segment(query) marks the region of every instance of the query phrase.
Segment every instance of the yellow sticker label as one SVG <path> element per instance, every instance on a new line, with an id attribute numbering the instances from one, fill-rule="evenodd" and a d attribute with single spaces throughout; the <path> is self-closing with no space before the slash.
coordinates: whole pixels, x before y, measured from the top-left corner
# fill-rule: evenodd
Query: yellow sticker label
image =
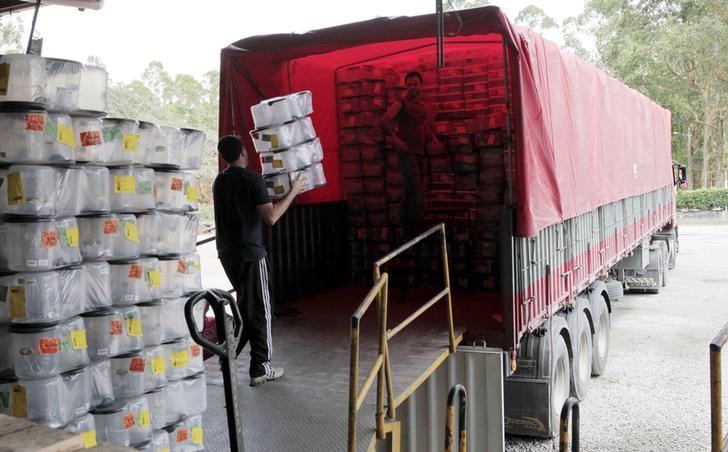
<path id="1" fill-rule="evenodd" d="M 272 167 L 277 169 L 284 168 L 284 165 L 282 160 L 273 160 L 271 167 L 272 165 Z"/>
<path id="2" fill-rule="evenodd" d="M 23 183 L 21 173 L 16 171 L 7 174 L 7 181 L 8 185 L 7 190 L 7 200 L 9 205 L 15 205 L 13 204 L 23 203 L 25 200 Z"/>
<path id="3" fill-rule="evenodd" d="M 152 358 L 151 362 L 152 368 L 152 373 L 155 375 L 159 375 L 165 372 L 166 370 L 166 365 L 165 360 L 163 356 L 160 357 Z"/>
<path id="4" fill-rule="evenodd" d="M 69 247 L 79 247 L 79 231 L 78 227 L 70 227 L 65 230 L 66 237 L 67 241 Z"/>
<path id="5" fill-rule="evenodd" d="M 177 368 L 186 366 L 189 362 L 190 357 L 189 354 L 189 349 L 185 349 L 185 350 L 177 352 L 171 353 L 171 364 L 172 368 Z"/>
<path id="6" fill-rule="evenodd" d="M 10 63 L 2 63 L 0 66 L 0 95 L 5 97 L 8 93 L 9 80 L 10 72 Z"/>
<path id="7" fill-rule="evenodd" d="M 170 449 L 168 448 L 164 448 L 160 449 L 160 452 L 170 452 Z"/>
<path id="8" fill-rule="evenodd" d="M 10 286 L 10 315 L 11 319 L 23 319 L 26 317 L 25 300 L 25 286 Z"/>
<path id="9" fill-rule="evenodd" d="M 134 176 L 114 176 L 114 193 L 136 193 L 136 184 Z"/>
<path id="10" fill-rule="evenodd" d="M 58 123 L 57 130 L 57 141 L 62 144 L 66 145 L 72 148 L 75 148 L 75 142 L 74 131 L 72 127 L 65 126 Z"/>
<path id="11" fill-rule="evenodd" d="M 142 323 L 140 319 L 126 319 L 126 325 L 127 335 L 133 337 L 142 337 Z"/>
<path id="12" fill-rule="evenodd" d="M 14 417 L 27 418 L 27 402 L 26 391 L 25 387 L 17 384 L 12 387 L 10 398 L 11 397 L 10 405 L 11 407 L 11 415 Z"/>
<path id="13" fill-rule="evenodd" d="M 191 186 L 190 186 L 187 191 L 187 200 L 190 202 L 197 202 L 197 191 L 195 187 Z"/>
<path id="14" fill-rule="evenodd" d="M 86 329 L 76 330 L 71 331 L 71 337 L 72 345 L 74 350 L 87 349 L 88 345 L 87 344 Z"/>
<path id="15" fill-rule="evenodd" d="M 150 414 L 149 410 L 144 410 L 140 411 L 139 419 L 139 423 L 142 428 L 147 428 L 151 425 Z"/>
<path id="16" fill-rule="evenodd" d="M 138 235 L 138 231 L 137 224 L 129 222 L 124 222 L 124 235 L 126 239 L 131 241 L 135 243 L 140 243 Z"/>
<path id="17" fill-rule="evenodd" d="M 88 449 L 96 446 L 97 442 L 96 432 L 97 431 L 93 430 L 88 432 L 81 432 L 80 435 L 82 439 L 83 445 L 84 448 Z"/>
<path id="18" fill-rule="evenodd" d="M 140 136 L 139 134 L 123 134 L 122 143 L 122 147 L 123 151 L 128 152 L 136 152 L 137 150 L 138 143 Z"/>
<path id="19" fill-rule="evenodd" d="M 194 444 L 201 445 L 203 442 L 203 435 L 204 437 L 203 428 L 201 427 L 193 427 L 192 430 L 192 441 Z"/>
<path id="20" fill-rule="evenodd" d="M 147 272 L 149 284 L 153 288 L 159 287 L 161 284 L 161 271 L 159 270 L 151 270 Z"/>

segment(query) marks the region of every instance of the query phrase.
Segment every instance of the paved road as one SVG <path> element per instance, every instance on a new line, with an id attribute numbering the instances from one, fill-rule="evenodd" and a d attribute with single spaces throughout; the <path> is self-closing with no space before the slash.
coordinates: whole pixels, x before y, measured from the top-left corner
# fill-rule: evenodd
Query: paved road
<path id="1" fill-rule="evenodd" d="M 581 451 L 695 451 L 710 450 L 709 362 L 708 343 L 728 320 L 728 223 L 725 216 L 707 218 L 688 218 L 680 223 L 680 251 L 676 269 L 668 273 L 668 286 L 657 295 L 629 295 L 615 307 L 612 316 L 611 345 L 608 368 L 600 378 L 593 378 L 589 394 L 581 406 Z M 543 451 L 558 450 L 558 439 L 541 441 L 508 438 L 506 451 Z M 724 365 L 723 374 L 727 375 L 728 369 Z"/>

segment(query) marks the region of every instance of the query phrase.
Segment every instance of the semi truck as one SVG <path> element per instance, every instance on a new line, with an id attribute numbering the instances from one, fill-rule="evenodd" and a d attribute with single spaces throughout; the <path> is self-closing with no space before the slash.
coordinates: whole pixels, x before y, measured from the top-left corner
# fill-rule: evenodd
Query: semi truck
<path id="1" fill-rule="evenodd" d="M 403 261 L 389 269 L 389 278 L 402 286 L 401 296 L 432 287 L 444 269 L 445 297 L 451 304 L 456 347 L 444 347 L 444 359 L 434 358 L 407 380 L 402 396 L 385 402 L 388 412 L 361 416 L 355 423 L 359 438 L 352 443 L 349 427 L 349 450 L 434 450 L 442 447 L 445 390 L 455 382 L 468 388 L 468 444 L 472 450 L 503 450 L 504 433 L 547 438 L 558 434 L 560 410 L 569 396 L 586 399 L 591 378 L 604 373 L 608 362 L 611 313 L 626 290 L 658 292 L 667 280 L 667 269 L 675 267 L 678 245 L 674 189 L 685 179 L 685 169 L 671 160 L 671 114 L 648 98 L 529 29 L 512 24 L 497 6 L 486 7 L 423 16 L 380 18 L 303 33 L 247 37 L 221 51 L 220 134 L 240 135 L 253 155 L 251 106 L 267 98 L 309 90 L 313 100 L 312 120 L 324 151 L 322 163 L 328 184 L 303 194 L 278 227 L 266 231 L 273 295 L 279 310 L 292 305 L 303 317 L 324 316 L 304 346 L 345 352 L 352 315 L 366 288 L 381 282 L 372 265 L 394 251 Z M 405 93 L 403 76 L 414 69 L 423 76 L 421 96 L 432 108 L 431 122 L 442 145 L 416 157 L 426 179 L 425 217 L 430 225 L 443 224 L 447 247 L 429 246 L 424 238 L 414 240 L 422 249 L 399 255 L 397 248 L 412 238 L 402 228 L 403 183 L 397 157 L 381 124 L 382 112 Z M 342 396 L 324 375 L 319 383 L 330 389 L 338 424 L 306 424 L 307 416 L 289 416 L 275 425 L 274 431 L 259 450 L 287 450 L 285 428 L 306 432 L 295 439 L 297 450 L 338 450 L 337 441 L 346 436 L 346 395 L 359 393 L 341 383 Z M 412 326 L 407 343 L 429 347 L 436 335 L 431 328 Z M 282 317 L 274 327 L 276 339 L 285 350 L 286 328 L 295 328 Z M 394 353 L 386 353 L 380 371 L 398 367 Z M 307 437 L 333 435 L 326 444 L 308 443 Z M 293 352 L 288 367 L 303 366 Z M 330 351 L 320 366 L 333 366 Z M 256 393 L 255 410 L 266 404 Z M 342 374 L 352 361 L 341 358 Z M 251 167 L 260 170 L 260 163 L 251 155 Z M 384 316 L 384 331 L 393 333 Z M 417 353 L 405 351 L 402 360 Z"/>

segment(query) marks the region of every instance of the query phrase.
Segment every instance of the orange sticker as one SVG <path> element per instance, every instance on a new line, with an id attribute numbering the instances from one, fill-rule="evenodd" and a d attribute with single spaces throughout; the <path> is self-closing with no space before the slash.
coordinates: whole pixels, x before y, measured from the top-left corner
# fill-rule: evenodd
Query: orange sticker
<path id="1" fill-rule="evenodd" d="M 112 335 L 119 335 L 123 334 L 123 324 L 122 320 L 111 320 L 110 323 L 110 330 L 109 334 Z"/>
<path id="2" fill-rule="evenodd" d="M 188 441 L 188 430 L 187 428 L 183 428 L 179 430 L 178 429 L 176 436 L 176 443 L 184 443 Z"/>
<path id="3" fill-rule="evenodd" d="M 183 189 L 184 183 L 182 179 L 178 178 L 172 178 L 170 189 L 173 191 L 182 191 Z"/>
<path id="4" fill-rule="evenodd" d="M 132 264 L 130 267 L 128 275 L 129 280 L 130 279 L 142 279 L 143 269 L 141 264 Z"/>
<path id="5" fill-rule="evenodd" d="M 129 369 L 132 372 L 138 372 L 136 373 L 144 372 L 145 368 L 145 362 L 144 358 L 140 357 L 135 357 L 131 359 Z"/>
<path id="6" fill-rule="evenodd" d="M 193 344 L 190 348 L 191 356 L 194 358 L 200 356 L 201 351 L 201 347 L 197 344 Z"/>
<path id="7" fill-rule="evenodd" d="M 42 355 L 54 355 L 59 353 L 60 346 L 60 342 L 58 337 L 44 337 L 39 340 L 38 347 L 38 352 Z"/>
<path id="8" fill-rule="evenodd" d="M 93 146 L 102 144 L 101 139 L 101 132 L 97 130 L 94 131 L 80 132 L 79 137 L 80 135 L 81 145 L 84 147 Z"/>
<path id="9" fill-rule="evenodd" d="M 181 260 L 178 261 L 177 268 L 177 272 L 180 273 L 186 273 L 186 261 L 181 259 Z"/>
<path id="10" fill-rule="evenodd" d="M 118 232 L 118 221 L 115 219 L 109 219 L 104 222 L 103 230 L 104 234 L 117 234 Z"/>
<path id="11" fill-rule="evenodd" d="M 45 231 L 41 233 L 41 247 L 46 248 L 52 248 L 58 246 L 58 236 L 57 231 Z"/>
<path id="12" fill-rule="evenodd" d="M 123 426 L 126 431 L 135 425 L 135 419 L 133 414 L 132 413 L 128 413 L 123 419 Z"/>
<path id="13" fill-rule="evenodd" d="M 45 119 L 44 115 L 40 114 L 26 114 L 25 121 L 24 130 L 29 131 L 38 131 L 42 132 L 44 129 L 44 123 Z"/>

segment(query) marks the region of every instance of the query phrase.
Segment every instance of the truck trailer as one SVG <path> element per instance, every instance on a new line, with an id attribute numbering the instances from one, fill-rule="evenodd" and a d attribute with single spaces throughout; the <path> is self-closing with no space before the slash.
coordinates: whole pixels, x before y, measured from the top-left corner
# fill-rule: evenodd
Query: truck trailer
<path id="1" fill-rule="evenodd" d="M 625 290 L 659 291 L 678 254 L 674 187 L 684 179 L 684 167 L 672 165 L 670 112 L 636 91 L 527 28 L 513 25 L 499 8 L 491 6 L 441 14 L 376 19 L 298 34 L 247 37 L 221 50 L 220 135 L 235 134 L 245 139 L 252 167 L 260 170 L 249 132 L 255 128 L 249 107 L 266 98 L 310 90 L 313 101 L 312 120 L 323 148 L 327 185 L 303 194 L 279 225 L 266 232 L 273 293 L 278 308 L 295 307 L 314 333 L 282 316 L 275 326 L 275 339 L 285 351 L 287 339 L 298 341 L 283 353 L 286 367 L 326 367 L 319 381 L 309 379 L 296 390 L 322 389 L 305 397 L 319 409 L 336 413 L 316 422 L 309 406 L 301 402 L 306 415 L 291 413 L 273 426 L 270 436 L 258 436 L 252 450 L 339 450 L 347 440 L 350 450 L 431 450 L 442 448 L 446 389 L 458 382 L 468 388 L 468 444 L 472 450 L 503 450 L 504 433 L 549 438 L 558 434 L 560 411 L 568 397 L 586 398 L 591 377 L 605 372 L 609 349 L 610 314 Z M 400 372 L 395 383 L 404 389 L 398 398 L 388 400 L 386 416 L 366 397 L 356 425 L 357 439 L 346 438 L 346 402 L 351 390 L 341 376 L 349 374 L 348 336 L 353 313 L 369 287 L 380 282 L 372 264 L 410 240 L 402 226 L 403 181 L 380 119 L 387 106 L 404 95 L 403 75 L 414 69 L 423 75 L 422 98 L 433 106 L 433 127 L 444 146 L 417 157 L 428 179 L 424 215 L 430 225 L 443 224 L 448 248 L 417 239 L 420 250 L 402 254 L 400 264 L 383 267 L 402 297 L 433 288 L 445 270 L 446 297 L 451 303 L 456 347 L 448 347 L 448 333 L 413 322 L 403 348 L 388 354 L 390 372 L 403 362 L 426 360 L 416 372 Z M 250 422 L 264 410 L 266 396 L 256 392 L 243 422 Z M 425 360 L 417 347 L 445 352 Z M 394 288 L 389 305 L 394 312 L 408 305 L 394 303 Z M 385 317 L 384 331 L 393 332 Z M 275 384 L 285 389 L 286 377 Z M 297 429 L 298 437 L 282 432 Z"/>

